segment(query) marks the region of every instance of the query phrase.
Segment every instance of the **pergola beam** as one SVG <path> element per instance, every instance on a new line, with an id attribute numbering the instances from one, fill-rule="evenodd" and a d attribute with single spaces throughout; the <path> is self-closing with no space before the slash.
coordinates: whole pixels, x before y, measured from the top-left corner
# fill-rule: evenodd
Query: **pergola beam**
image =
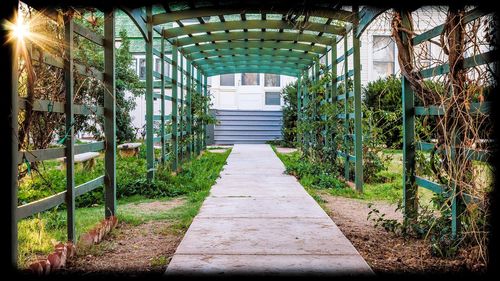
<path id="1" fill-rule="evenodd" d="M 209 32 L 215 32 L 228 30 L 257 29 L 263 28 L 268 29 L 276 29 L 305 30 L 315 32 L 320 32 L 339 35 L 345 34 L 345 28 L 337 26 L 310 22 L 299 22 L 293 23 L 288 21 L 278 20 L 247 20 L 243 21 L 214 22 L 202 24 L 188 25 L 182 27 L 170 28 L 163 30 L 163 36 L 168 39 L 190 34 Z"/>
<path id="2" fill-rule="evenodd" d="M 241 56 L 252 55 L 258 55 L 262 56 L 266 55 L 269 56 L 278 57 L 299 58 L 305 60 L 310 61 L 319 56 L 311 53 L 300 52 L 285 50 L 261 49 L 234 49 L 230 50 L 211 51 L 202 53 L 196 53 L 186 56 L 190 59 L 194 61 L 214 57 L 232 56 L 237 55 Z"/>
<path id="3" fill-rule="evenodd" d="M 293 67 L 282 67 L 271 64 L 257 65 L 259 64 L 242 64 L 240 65 L 235 65 L 233 66 L 229 65 L 220 67 L 216 67 L 210 68 L 208 72 L 215 72 L 224 70 L 229 69 L 233 69 L 235 70 L 240 69 L 240 70 L 244 69 L 248 70 L 250 69 L 254 71 L 245 71 L 243 72 L 260 73 L 265 73 L 265 70 L 280 70 L 292 72 L 298 72 L 301 70 Z"/>
<path id="4" fill-rule="evenodd" d="M 304 51 L 311 53 L 322 54 L 326 53 L 327 48 L 322 46 L 312 46 L 308 44 L 285 42 L 267 41 L 233 41 L 231 42 L 225 42 L 211 43 L 191 46 L 182 48 L 182 52 L 185 54 L 189 54 L 208 51 L 234 49 L 239 48 L 243 48 L 278 49 Z"/>
<path id="5" fill-rule="evenodd" d="M 280 41 L 303 42 L 324 45 L 331 45 L 335 37 L 318 36 L 309 34 L 300 34 L 296 32 L 290 32 L 264 31 L 251 31 L 245 32 L 230 32 L 229 33 L 223 32 L 186 37 L 170 40 L 172 44 L 181 47 L 198 43 L 210 42 L 214 41 L 253 40 L 274 41 L 278 40 Z"/>
<path id="6" fill-rule="evenodd" d="M 309 64 L 289 63 L 291 62 L 281 61 L 273 61 L 270 63 L 269 61 L 261 60 L 234 60 L 236 61 L 231 61 L 219 62 L 211 64 L 203 64 L 199 66 L 203 69 L 220 67 L 229 66 L 229 67 L 234 66 L 236 67 L 242 65 L 257 65 L 255 66 L 264 65 L 273 65 L 279 67 L 284 67 L 297 68 L 304 69 L 309 66 Z"/>
<path id="7" fill-rule="evenodd" d="M 317 17 L 331 18 L 335 20 L 351 22 L 357 17 L 356 13 L 344 10 L 335 10 L 323 8 L 318 8 L 300 7 L 292 8 L 283 6 L 279 7 L 275 6 L 269 7 L 264 7 L 261 5 L 257 5 L 253 6 L 240 7 L 232 6 L 228 6 L 208 7 L 182 10 L 169 13 L 161 13 L 153 16 L 153 24 L 156 25 L 182 20 L 190 19 L 194 18 L 233 14 L 265 13 L 266 14 L 306 14 Z"/>
<path id="8" fill-rule="evenodd" d="M 209 72 L 207 72 L 207 76 L 213 76 L 225 74 L 242 73 L 262 73 L 271 74 L 284 75 L 296 77 L 300 72 L 297 70 L 282 69 L 276 68 L 226 68 L 224 69 L 216 70 L 212 70 Z"/>
<path id="9" fill-rule="evenodd" d="M 217 58 L 201 60 L 197 61 L 195 65 L 200 66 L 210 65 L 214 65 L 237 62 L 237 63 L 250 61 L 256 63 L 268 63 L 271 59 L 271 56 L 267 57 L 253 56 L 236 56 L 232 57 Z M 307 66 L 311 64 L 311 62 L 307 60 L 290 60 L 285 57 L 276 58 L 272 59 L 272 62 L 275 63 L 284 64 L 282 63 L 299 66 Z"/>

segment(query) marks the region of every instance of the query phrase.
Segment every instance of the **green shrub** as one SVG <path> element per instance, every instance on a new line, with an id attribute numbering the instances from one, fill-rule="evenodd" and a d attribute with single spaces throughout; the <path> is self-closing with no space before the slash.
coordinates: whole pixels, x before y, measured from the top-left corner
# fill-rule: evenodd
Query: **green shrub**
<path id="1" fill-rule="evenodd" d="M 280 143 L 281 146 L 290 147 L 295 147 L 297 131 L 297 81 L 290 84 L 283 88 L 282 94 L 285 104 L 282 110 L 283 114 L 283 134 L 282 132 L 283 139 Z"/>
<path id="2" fill-rule="evenodd" d="M 374 126 L 383 130 L 384 134 L 380 135 L 380 138 L 388 148 L 395 148 L 400 149 L 402 146 L 402 89 L 401 78 L 398 76 L 392 75 L 385 78 L 381 78 L 375 81 L 369 83 L 363 88 L 364 102 L 366 105 L 368 110 L 372 112 L 375 122 Z"/>

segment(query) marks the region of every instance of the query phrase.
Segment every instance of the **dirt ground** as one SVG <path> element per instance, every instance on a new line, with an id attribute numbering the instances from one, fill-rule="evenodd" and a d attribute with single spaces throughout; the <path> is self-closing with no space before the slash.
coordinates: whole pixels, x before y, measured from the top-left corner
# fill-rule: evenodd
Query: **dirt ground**
<path id="1" fill-rule="evenodd" d="M 130 275 L 135 272 L 143 274 L 145 273 L 162 274 L 166 269 L 167 265 L 174 253 L 184 234 L 182 231 L 178 231 L 172 230 L 172 223 L 167 221 L 150 221 L 139 225 L 134 225 L 123 223 L 119 223 L 116 229 L 105 240 L 89 249 L 80 250 L 76 258 L 68 262 L 67 267 L 61 274 L 70 273 L 74 273 L 87 275 L 107 273 L 117 275 Z M 121 207 L 138 214 L 147 214 L 167 211 L 185 203 L 185 198 L 178 198 L 167 201 L 157 201 L 142 203 L 130 203 Z"/>
<path id="2" fill-rule="evenodd" d="M 477 263 L 468 258 L 468 250 L 463 250 L 454 258 L 441 258 L 432 256 L 428 242 L 424 240 L 399 237 L 380 228 L 374 228 L 374 222 L 366 219 L 370 210 L 367 201 L 333 196 L 323 191 L 320 196 L 326 201 L 325 205 L 330 216 L 376 273 L 422 273 L 465 272 L 485 270 L 484 264 Z M 395 211 L 396 206 L 383 202 L 374 202 L 372 208 L 376 208 L 388 218 L 401 220 L 403 216 Z"/>
<path id="3" fill-rule="evenodd" d="M 174 253 L 184 234 L 170 231 L 170 223 L 163 221 L 151 221 L 137 226 L 120 223 L 111 236 L 87 253 L 78 255 L 78 257 L 70 262 L 67 267 L 67 271 L 71 273 L 83 273 L 86 275 L 96 273 L 102 273 L 125 274 L 133 272 L 146 272 L 162 274 L 166 269 L 167 263 Z"/>

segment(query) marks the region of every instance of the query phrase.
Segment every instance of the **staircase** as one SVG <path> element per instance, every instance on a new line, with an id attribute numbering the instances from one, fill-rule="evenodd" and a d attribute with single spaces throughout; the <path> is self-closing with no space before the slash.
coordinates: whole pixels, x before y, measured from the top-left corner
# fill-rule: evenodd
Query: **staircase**
<path id="1" fill-rule="evenodd" d="M 257 144 L 272 140 L 281 139 L 282 121 L 282 111 L 266 111 L 244 110 L 216 110 L 215 112 L 218 123 L 214 128 L 214 138 L 215 144 Z"/>

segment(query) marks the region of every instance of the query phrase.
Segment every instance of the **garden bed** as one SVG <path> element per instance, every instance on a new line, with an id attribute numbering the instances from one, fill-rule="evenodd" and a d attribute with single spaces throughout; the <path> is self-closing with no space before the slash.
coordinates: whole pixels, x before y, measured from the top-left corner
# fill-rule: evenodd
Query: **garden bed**
<path id="1" fill-rule="evenodd" d="M 430 246 L 427 240 L 400 237 L 386 231 L 382 228 L 375 228 L 373 221 L 366 219 L 370 210 L 367 201 L 356 199 L 333 196 L 325 192 L 321 191 L 317 194 L 325 201 L 322 205 L 333 220 L 376 273 L 416 273 L 473 272 L 485 270 L 485 265 L 469 258 L 469 249 L 460 249 L 458 255 L 453 258 L 441 258 L 432 256 L 430 252 Z M 387 216 L 385 217 L 402 220 L 402 214 L 395 211 L 396 205 L 381 201 L 377 201 L 372 205 Z"/>

